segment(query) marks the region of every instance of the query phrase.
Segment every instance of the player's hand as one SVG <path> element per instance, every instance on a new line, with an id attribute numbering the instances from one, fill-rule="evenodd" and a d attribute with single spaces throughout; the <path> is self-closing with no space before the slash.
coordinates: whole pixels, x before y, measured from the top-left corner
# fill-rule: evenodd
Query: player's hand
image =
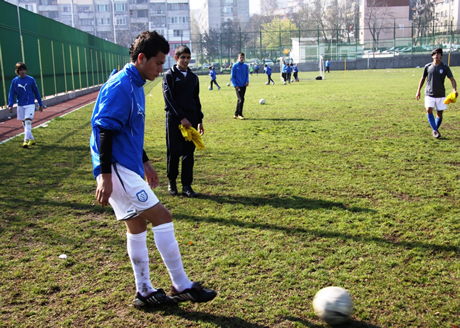
<path id="1" fill-rule="evenodd" d="M 204 128 L 202 123 L 199 123 L 198 126 L 198 131 L 200 134 L 201 135 L 205 134 L 204 133 Z"/>
<path id="2" fill-rule="evenodd" d="M 143 163 L 144 168 L 145 178 L 147 182 L 152 189 L 156 188 L 159 184 L 159 180 L 158 175 L 156 171 L 151 164 L 150 161 L 148 161 Z"/>
<path id="3" fill-rule="evenodd" d="M 235 88 L 238 92 L 240 88 L 237 86 Z"/>
<path id="4" fill-rule="evenodd" d="M 98 181 L 98 183 L 96 191 L 96 195 L 95 195 L 97 200 L 103 207 L 108 205 L 109 203 L 108 201 L 111 195 L 112 191 L 112 174 L 110 173 L 103 173 L 105 174 L 101 174 L 101 178 Z"/>
<path id="5" fill-rule="evenodd" d="M 39 106 L 39 111 L 42 112 L 43 112 L 44 107 L 43 106 Z"/>
<path id="6" fill-rule="evenodd" d="M 9 107 L 8 109 L 11 114 L 13 111 L 13 107 Z"/>
<path id="7" fill-rule="evenodd" d="M 417 92 L 415 97 L 417 101 L 418 100 L 420 99 L 420 92 Z"/>
<path id="8" fill-rule="evenodd" d="M 185 128 L 192 127 L 192 124 L 185 118 L 181 120 L 181 123 Z"/>
<path id="9" fill-rule="evenodd" d="M 246 83 L 246 88 L 249 84 L 250 83 Z"/>

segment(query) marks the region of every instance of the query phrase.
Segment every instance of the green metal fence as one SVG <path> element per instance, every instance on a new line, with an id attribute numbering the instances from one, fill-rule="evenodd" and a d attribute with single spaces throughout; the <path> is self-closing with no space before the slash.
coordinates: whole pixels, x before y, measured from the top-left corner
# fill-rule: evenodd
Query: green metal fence
<path id="1" fill-rule="evenodd" d="M 317 61 L 320 55 L 327 59 L 348 61 L 370 56 L 394 56 L 418 53 L 428 53 L 436 47 L 443 47 L 446 52 L 460 50 L 460 26 L 444 26 L 442 31 L 435 21 L 427 23 L 423 28 L 412 26 L 399 27 L 391 21 L 386 28 L 380 31 L 378 40 L 372 42 L 372 35 L 377 32 L 366 29 L 360 29 L 355 27 L 351 30 L 340 29 L 340 28 L 325 30 L 316 29 L 312 30 L 275 30 L 245 31 L 241 29 L 230 31 L 213 31 L 205 35 L 192 35 L 192 51 L 197 54 L 197 61 L 198 65 L 217 63 L 222 67 L 236 61 L 238 52 L 244 52 L 247 62 L 257 58 L 260 62 L 267 58 L 276 63 L 281 58 L 290 58 L 297 63 Z M 357 36 L 363 36 L 370 41 L 362 42 Z"/>
<path id="2" fill-rule="evenodd" d="M 15 64 L 21 61 L 27 64 L 28 75 L 35 77 L 40 93 L 43 97 L 85 88 L 101 84 L 106 81 L 111 72 L 115 68 L 120 68 L 129 61 L 128 49 L 101 39 L 53 20 L 36 14 L 0 0 L 0 11 L 2 15 L 0 22 L 0 64 L 1 78 L 0 99 L 6 107 L 10 83 L 15 76 Z"/>

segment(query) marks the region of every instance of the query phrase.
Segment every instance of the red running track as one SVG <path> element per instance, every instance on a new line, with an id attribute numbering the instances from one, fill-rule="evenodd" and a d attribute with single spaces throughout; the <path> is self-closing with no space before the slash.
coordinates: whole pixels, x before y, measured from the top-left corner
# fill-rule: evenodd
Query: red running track
<path id="1" fill-rule="evenodd" d="M 55 118 L 82 107 L 95 101 L 98 95 L 99 91 L 75 98 L 62 103 L 44 108 L 43 112 L 35 111 L 32 128 L 36 127 Z M 14 118 L 0 120 L 0 143 L 24 132 L 22 122 L 13 117 Z"/>

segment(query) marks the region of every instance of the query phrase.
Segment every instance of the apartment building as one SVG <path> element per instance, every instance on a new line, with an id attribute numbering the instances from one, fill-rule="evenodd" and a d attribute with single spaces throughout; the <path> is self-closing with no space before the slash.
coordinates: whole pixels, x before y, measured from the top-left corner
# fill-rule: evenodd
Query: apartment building
<path id="1" fill-rule="evenodd" d="M 220 30 L 222 23 L 235 21 L 241 23 L 248 23 L 250 18 L 249 9 L 249 0 L 205 0 L 202 7 L 201 6 L 198 20 L 200 33 L 209 32 L 210 29 L 216 29 Z"/>
<path id="2" fill-rule="evenodd" d="M 170 56 L 174 57 L 174 52 L 178 45 L 183 44 L 190 45 L 190 15 L 189 0 L 9 0 L 9 2 L 39 14 L 76 28 L 106 40 L 128 47 L 139 33 L 146 30 L 156 30 L 169 41 L 171 48 Z M 172 63 L 171 58 L 167 58 L 167 67 Z"/>

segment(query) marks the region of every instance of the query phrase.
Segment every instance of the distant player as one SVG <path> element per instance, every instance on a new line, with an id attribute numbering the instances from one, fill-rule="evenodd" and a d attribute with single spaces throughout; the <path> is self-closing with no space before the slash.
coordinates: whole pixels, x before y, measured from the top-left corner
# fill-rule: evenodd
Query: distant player
<path id="1" fill-rule="evenodd" d="M 287 64 L 286 67 L 286 78 L 289 84 L 291 83 L 292 66 L 292 65 L 293 64 Z"/>
<path id="2" fill-rule="evenodd" d="M 35 79 L 27 74 L 27 67 L 23 62 L 18 62 L 15 67 L 15 71 L 18 76 L 13 79 L 10 87 L 8 101 L 9 112 L 13 113 L 13 106 L 17 99 L 17 119 L 22 121 L 22 123 L 24 130 L 24 135 L 23 148 L 28 148 L 28 147 L 36 144 L 36 143 L 32 134 L 32 121 L 34 117 L 35 109 L 35 99 L 37 99 L 39 106 L 39 111 L 43 112 L 43 105 Z"/>
<path id="3" fill-rule="evenodd" d="M 442 48 L 435 48 L 431 54 L 434 62 L 425 65 L 422 77 L 419 83 L 416 95 L 416 100 L 420 100 L 420 92 L 426 78 L 427 80 L 427 84 L 425 90 L 425 104 L 428 121 L 433 131 L 432 133 L 434 138 L 440 138 L 439 128 L 442 122 L 443 116 L 443 112 L 448 106 L 444 104 L 445 92 L 444 82 L 446 77 L 450 79 L 452 85 L 453 91 L 458 96 L 456 89 L 456 82 L 449 67 L 441 61 L 443 54 Z M 437 117 L 435 121 L 433 114 L 433 109 L 436 108 Z"/>
<path id="4" fill-rule="evenodd" d="M 330 62 L 328 58 L 325 63 L 325 69 L 329 74 L 330 72 Z"/>
<path id="5" fill-rule="evenodd" d="M 259 72 L 259 66 L 257 62 L 254 64 L 254 72 L 257 76 Z"/>
<path id="6" fill-rule="evenodd" d="M 158 176 L 144 150 L 145 110 L 145 99 L 143 86 L 147 80 L 153 81 L 162 71 L 169 49 L 168 42 L 157 31 L 140 33 L 129 49 L 131 61 L 124 68 L 105 83 L 100 90 L 91 118 L 92 132 L 90 143 L 94 175 L 97 181 L 96 199 L 103 206 L 111 205 L 118 221 L 124 222 L 127 229 L 127 251 L 132 265 L 136 288 L 134 306 L 139 307 L 149 305 L 154 306 L 167 305 L 190 300 L 194 302 L 206 302 L 212 300 L 216 295 L 215 291 L 202 288 L 200 283 L 190 281 L 184 270 L 178 245 L 175 236 L 171 213 L 161 204 L 151 189 L 158 185 Z M 153 287 L 150 280 L 149 253 L 147 246 L 147 226 L 151 222 L 155 244 L 169 273 L 172 283 L 172 291 L 169 297 L 162 289 Z"/>
<path id="7" fill-rule="evenodd" d="M 238 58 L 238 62 L 233 65 L 231 71 L 231 79 L 232 83 L 235 88 L 238 100 L 235 112 L 233 118 L 236 119 L 244 120 L 243 111 L 244 100 L 246 89 L 249 84 L 249 74 L 248 65 L 244 63 L 245 56 L 244 53 L 239 53 Z"/>
<path id="8" fill-rule="evenodd" d="M 275 83 L 271 77 L 272 71 L 270 67 L 266 64 L 264 64 L 264 70 L 268 78 L 268 80 L 267 84 L 270 84 L 271 81 L 274 86 Z"/>
<path id="9" fill-rule="evenodd" d="M 212 66 L 209 66 L 209 75 L 211 79 L 210 84 L 210 90 L 213 90 L 213 84 L 215 84 L 218 88 L 219 91 L 221 89 L 216 80 L 216 73 Z"/>
<path id="10" fill-rule="evenodd" d="M 294 80 L 297 82 L 299 82 L 298 76 L 298 72 L 299 72 L 297 64 L 293 65 L 292 67 Z"/>
<path id="11" fill-rule="evenodd" d="M 286 82 L 286 78 L 287 78 L 286 74 L 286 70 L 287 66 L 286 62 L 283 59 L 283 65 L 281 70 L 282 76 L 283 83 L 284 82 Z"/>

